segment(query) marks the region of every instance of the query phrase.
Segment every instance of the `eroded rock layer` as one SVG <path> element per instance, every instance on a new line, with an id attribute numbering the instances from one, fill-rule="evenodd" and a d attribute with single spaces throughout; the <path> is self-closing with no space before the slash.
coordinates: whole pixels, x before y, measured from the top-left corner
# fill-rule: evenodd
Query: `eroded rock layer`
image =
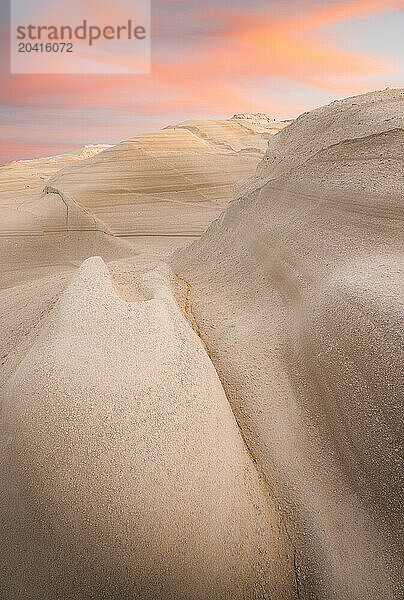
<path id="1" fill-rule="evenodd" d="M 116 236 L 199 236 L 211 221 L 218 216 L 231 198 L 232 189 L 237 179 L 251 174 L 265 150 L 268 139 L 286 124 L 274 122 L 256 124 L 249 119 L 241 119 L 222 121 L 188 121 L 153 133 L 139 135 L 100 154 L 82 164 L 76 163 L 60 171 L 50 179 L 50 184 L 94 216 L 104 230 Z"/>
<path id="2" fill-rule="evenodd" d="M 156 132 L 138 136 L 115 146 L 88 146 L 75 153 L 29 161 L 18 161 L 0 168 L 0 289 L 59 272 L 72 272 L 87 257 L 98 254 L 108 261 L 145 253 L 161 257 L 198 237 L 212 220 L 217 217 L 231 198 L 232 188 L 239 177 L 251 175 L 265 150 L 268 139 L 286 124 L 277 122 L 257 123 L 241 118 L 221 121 L 191 121 Z"/>
<path id="3" fill-rule="evenodd" d="M 202 343 L 183 316 L 170 290 L 172 275 L 166 265 L 140 277 L 132 288 L 132 302 L 125 302 L 114 289 L 108 269 L 100 258 L 87 259 L 40 325 L 38 333 L 2 392 L 0 514 L 1 598 L 24 600 L 28 589 L 30 600 L 81 599 L 227 599 L 293 598 L 293 559 L 288 541 L 278 523 L 274 503 L 245 446 L 218 377 Z"/>
<path id="4" fill-rule="evenodd" d="M 400 573 L 401 560 L 402 418 L 400 407 L 402 348 L 402 237 L 404 90 L 387 90 L 339 101 L 306 114 L 271 138 L 275 130 L 284 127 L 258 115 L 238 115 L 226 122 L 190 122 L 136 138 L 64 168 L 32 193 L 20 188 L 22 202 L 2 198 L 0 318 L 0 596 L 12 600 L 40 600 L 227 599 L 401 600 Z M 164 255 L 180 238 L 194 238 L 226 206 L 225 210 L 200 239 L 165 260 Z M 232 182 L 241 177 L 232 202 L 227 206 Z"/>
<path id="5" fill-rule="evenodd" d="M 299 117 L 296 121 L 273 138 L 255 176 L 237 186 L 236 198 L 200 240 L 174 256 L 171 263 L 175 271 L 190 281 L 195 317 L 248 443 L 280 497 L 288 518 L 289 528 L 296 547 L 300 597 L 348 600 L 400 598 L 400 585 L 402 458 L 400 441 L 403 432 L 401 367 L 403 360 L 402 286 L 404 113 L 404 90 L 386 90 L 335 102 Z"/>

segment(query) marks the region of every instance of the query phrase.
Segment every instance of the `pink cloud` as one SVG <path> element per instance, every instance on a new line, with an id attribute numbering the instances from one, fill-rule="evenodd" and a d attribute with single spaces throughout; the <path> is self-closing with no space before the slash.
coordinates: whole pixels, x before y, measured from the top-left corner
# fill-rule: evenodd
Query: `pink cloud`
<path id="1" fill-rule="evenodd" d="M 215 8 L 211 3 L 203 7 L 183 3 L 191 13 L 196 23 L 200 22 L 211 35 L 199 35 L 186 52 L 176 47 L 174 38 L 166 54 L 156 38 L 151 75 L 113 75 L 109 76 L 45 75 L 12 76 L 3 71 L 1 78 L 1 96 L 4 103 L 10 105 L 78 109 L 103 109 L 122 114 L 130 112 L 152 117 L 161 116 L 169 121 L 174 115 L 213 114 L 230 114 L 237 110 L 280 110 L 279 100 L 263 98 L 262 102 L 252 101 L 248 91 L 250 87 L 270 78 L 312 88 L 314 97 L 316 88 L 337 96 L 358 93 L 377 86 L 380 79 L 396 69 L 394 61 L 373 53 L 349 51 L 335 41 L 331 42 L 321 35 L 321 27 L 372 15 L 377 15 L 403 6 L 402 0 L 342 0 L 320 5 L 307 0 L 298 6 L 292 3 L 286 15 L 284 11 L 277 15 L 264 10 L 254 13 L 248 8 Z M 170 15 L 166 15 L 164 23 L 169 36 Z M 110 60 L 128 62 L 131 56 L 122 56 Z M 297 97 L 295 103 L 297 112 L 303 108 Z M 103 9 L 107 18 L 111 8 L 106 5 Z M 172 23 L 173 37 L 176 23 Z"/>

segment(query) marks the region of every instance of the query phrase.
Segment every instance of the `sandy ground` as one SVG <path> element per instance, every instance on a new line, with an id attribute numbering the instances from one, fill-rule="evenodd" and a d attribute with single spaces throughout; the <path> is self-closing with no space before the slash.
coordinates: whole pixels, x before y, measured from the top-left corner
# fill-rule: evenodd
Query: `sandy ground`
<path id="1" fill-rule="evenodd" d="M 400 493 L 402 489 L 400 382 L 402 338 L 402 232 L 404 91 L 388 90 L 339 101 L 305 114 L 287 127 L 260 116 L 240 115 L 228 121 L 188 122 L 128 141 L 48 173 L 46 182 L 28 194 L 24 177 L 1 202 L 0 369 L 1 426 L 0 529 L 0 596 L 11 600 L 98 599 L 232 599 L 399 600 L 400 596 Z M 234 182 L 234 200 L 228 205 Z"/>

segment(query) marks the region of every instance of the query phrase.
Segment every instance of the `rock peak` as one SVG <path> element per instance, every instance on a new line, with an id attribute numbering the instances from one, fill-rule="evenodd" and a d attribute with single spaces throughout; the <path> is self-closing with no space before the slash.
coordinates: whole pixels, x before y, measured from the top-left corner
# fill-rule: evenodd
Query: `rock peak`
<path id="1" fill-rule="evenodd" d="M 264 113 L 238 113 L 240 114 L 236 114 L 231 118 L 234 119 L 246 119 L 251 120 L 255 122 L 265 122 L 263 123 L 276 121 L 276 119 Z"/>

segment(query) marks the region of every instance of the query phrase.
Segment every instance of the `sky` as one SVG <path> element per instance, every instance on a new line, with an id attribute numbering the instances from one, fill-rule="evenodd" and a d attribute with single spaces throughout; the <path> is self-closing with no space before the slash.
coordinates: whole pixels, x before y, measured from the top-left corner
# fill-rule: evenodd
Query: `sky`
<path id="1" fill-rule="evenodd" d="M 16 75 L 10 73 L 9 38 L 9 0 L 0 0 L 1 35 L 0 40 L 0 165 L 15 160 L 63 153 L 93 143 L 117 143 L 138 134 L 190 119 L 228 118 L 239 112 L 264 112 L 278 119 L 293 118 L 306 111 L 340 98 L 388 87 L 404 87 L 404 0 L 151 0 L 151 72 L 147 74 L 98 75 Z M 115 4 L 99 2 L 100 9 Z M 51 0 L 53 8 L 59 0 Z"/>

